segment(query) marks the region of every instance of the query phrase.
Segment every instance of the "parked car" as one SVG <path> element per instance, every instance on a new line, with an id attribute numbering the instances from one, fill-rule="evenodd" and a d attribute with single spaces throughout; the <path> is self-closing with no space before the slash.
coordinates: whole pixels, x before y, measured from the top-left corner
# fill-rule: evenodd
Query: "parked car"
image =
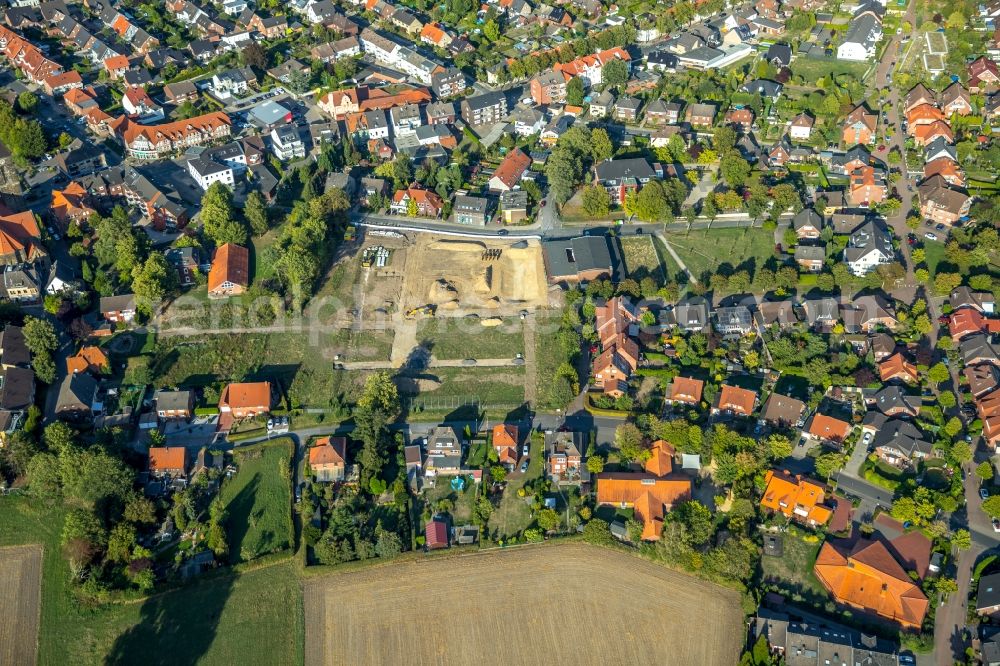
<path id="1" fill-rule="evenodd" d="M 931 232 L 926 232 L 924 235 L 925 238 L 934 241 L 938 240 L 938 236 L 935 233 Z"/>
<path id="2" fill-rule="evenodd" d="M 521 465 L 520 467 L 520 471 L 521 473 L 525 473 L 527 471 L 529 463 L 528 460 L 524 460 Z"/>
<path id="3" fill-rule="evenodd" d="M 522 448 L 522 456 L 527 456 L 529 453 L 529 444 L 525 443 Z"/>
<path id="4" fill-rule="evenodd" d="M 866 432 L 863 437 L 862 440 L 862 444 L 866 446 L 866 448 L 871 441 L 873 436 L 874 435 L 870 432 Z"/>
<path id="5" fill-rule="evenodd" d="M 1000 533 L 1000 519 L 998 519 L 994 518 L 992 521 L 992 525 L 994 532 Z"/>
<path id="6" fill-rule="evenodd" d="M 981 500 L 985 500 L 989 498 L 989 493 L 987 489 L 985 488 L 980 488 L 979 493 Z"/>

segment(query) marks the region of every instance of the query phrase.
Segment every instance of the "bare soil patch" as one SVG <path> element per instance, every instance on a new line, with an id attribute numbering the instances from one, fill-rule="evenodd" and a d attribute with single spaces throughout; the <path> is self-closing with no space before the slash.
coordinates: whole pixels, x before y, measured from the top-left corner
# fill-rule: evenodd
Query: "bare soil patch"
<path id="1" fill-rule="evenodd" d="M 40 610 L 42 547 L 38 545 L 0 548 L 0 606 L 4 611 L 4 620 L 0 625 L 0 664 L 25 665 L 37 663 L 38 634 Z"/>
<path id="2" fill-rule="evenodd" d="M 655 664 L 662 666 L 729 666 L 737 662 L 743 635 L 739 594 L 624 553 L 577 543 L 494 551 L 386 565 L 314 579 L 305 584 L 305 663 L 309 666 L 332 664 L 526 664 L 559 663 L 584 665 Z"/>

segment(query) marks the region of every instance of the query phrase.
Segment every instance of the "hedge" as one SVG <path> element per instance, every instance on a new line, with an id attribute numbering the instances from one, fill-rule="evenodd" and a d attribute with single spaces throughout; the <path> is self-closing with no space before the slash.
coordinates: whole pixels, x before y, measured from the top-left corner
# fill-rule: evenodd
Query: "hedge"
<path id="1" fill-rule="evenodd" d="M 194 409 L 194 416 L 207 416 L 218 415 L 219 411 L 218 407 L 198 407 Z"/>

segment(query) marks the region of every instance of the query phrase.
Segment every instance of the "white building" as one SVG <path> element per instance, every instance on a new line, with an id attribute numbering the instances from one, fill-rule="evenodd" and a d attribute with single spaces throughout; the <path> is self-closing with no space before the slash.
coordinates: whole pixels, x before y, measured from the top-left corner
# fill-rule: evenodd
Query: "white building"
<path id="1" fill-rule="evenodd" d="M 415 104 L 408 104 L 403 106 L 391 108 L 390 114 L 392 122 L 393 132 L 394 136 L 405 136 L 414 134 L 417 128 L 423 124 L 421 116 L 420 107 Z"/>
<path id="2" fill-rule="evenodd" d="M 852 61 L 869 61 L 875 57 L 876 48 L 883 35 L 881 21 L 872 12 L 866 12 L 853 20 L 849 29 L 846 34 L 843 42 L 837 48 L 837 59 Z"/>
<path id="3" fill-rule="evenodd" d="M 189 173 L 203 190 L 208 190 L 213 183 L 220 182 L 232 189 L 235 185 L 234 170 L 228 165 L 199 156 L 188 160 L 187 164 Z"/>
<path id="4" fill-rule="evenodd" d="M 295 125 L 283 125 L 271 131 L 272 149 L 276 157 L 283 161 L 305 157 L 305 146 Z"/>

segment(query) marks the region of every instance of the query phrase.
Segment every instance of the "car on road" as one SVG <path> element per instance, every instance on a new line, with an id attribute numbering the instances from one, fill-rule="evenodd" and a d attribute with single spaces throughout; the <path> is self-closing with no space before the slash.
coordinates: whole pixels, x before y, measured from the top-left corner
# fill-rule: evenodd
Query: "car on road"
<path id="1" fill-rule="evenodd" d="M 520 471 L 521 473 L 525 473 L 528 468 L 529 462 L 526 458 L 522 463 L 520 467 Z"/>
<path id="2" fill-rule="evenodd" d="M 911 655 L 902 655 L 902 654 L 898 656 L 898 659 L 900 666 L 914 666 L 916 663 L 915 658 Z"/>
<path id="3" fill-rule="evenodd" d="M 942 223 L 938 223 L 935 228 L 939 231 L 941 231 L 945 229 L 945 225 Z"/>
<path id="4" fill-rule="evenodd" d="M 525 443 L 522 448 L 522 456 L 528 456 L 529 452 L 529 444 Z"/>
<path id="5" fill-rule="evenodd" d="M 988 490 L 985 488 L 980 488 L 979 493 L 980 499 L 984 500 L 988 499 L 990 495 L 989 494 Z"/>
<path id="6" fill-rule="evenodd" d="M 994 518 L 992 521 L 992 525 L 994 532 L 1000 533 L 1000 519 Z"/>
<path id="7" fill-rule="evenodd" d="M 499 236 L 506 236 L 509 234 L 509 230 L 505 229 L 501 229 L 497 232 Z"/>
<path id="8" fill-rule="evenodd" d="M 926 239 L 934 241 L 938 240 L 938 236 L 935 233 L 931 232 L 927 232 L 923 235 Z"/>
<path id="9" fill-rule="evenodd" d="M 866 432 L 862 440 L 862 444 L 866 446 L 871 442 L 873 435 L 871 432 Z"/>

